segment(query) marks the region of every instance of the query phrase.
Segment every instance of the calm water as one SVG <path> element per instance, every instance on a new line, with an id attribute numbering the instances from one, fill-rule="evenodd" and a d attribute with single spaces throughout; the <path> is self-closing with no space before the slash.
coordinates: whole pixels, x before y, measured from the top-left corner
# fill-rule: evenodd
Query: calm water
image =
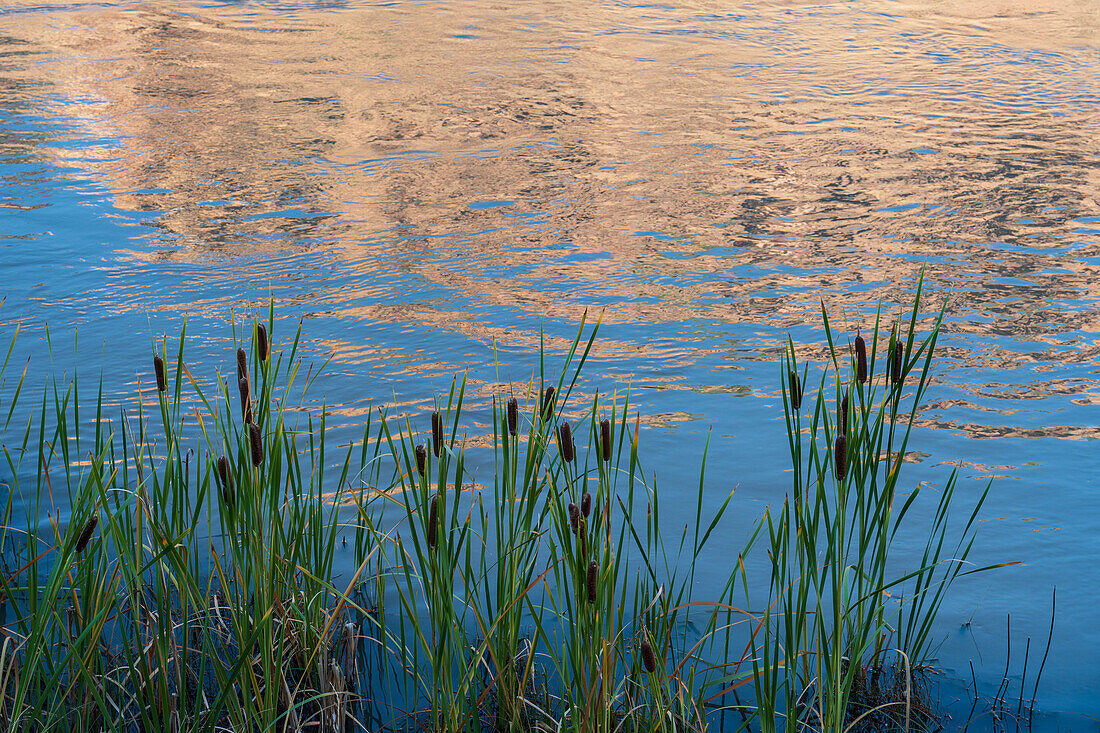
<path id="1" fill-rule="evenodd" d="M 131 407 L 151 381 L 150 343 L 189 321 L 191 370 L 206 376 L 233 368 L 227 343 L 229 315 L 257 313 L 274 295 L 284 336 L 302 318 L 310 355 L 334 357 L 320 385 L 332 409 L 337 443 L 352 439 L 371 404 L 395 404 L 418 415 L 460 370 L 470 369 L 476 434 L 492 393 L 532 375 L 540 328 L 554 349 L 573 336 L 582 313 L 604 311 L 602 338 L 582 392 L 629 384 L 642 417 L 648 465 L 666 496 L 692 490 L 702 438 L 713 429 L 708 489 L 716 502 L 737 486 L 726 547 L 790 486 L 775 359 L 790 332 L 803 358 L 821 359 L 820 301 L 850 330 L 870 328 L 878 301 L 895 314 L 925 265 L 935 304 L 951 299 L 932 397 L 922 410 L 909 477 L 941 487 L 951 466 L 961 466 L 966 496 L 994 481 L 974 560 L 1024 564 L 960 582 L 939 624 L 948 696 L 965 697 L 972 661 L 981 693 L 993 694 L 1004 670 L 1011 613 L 1011 698 L 1017 697 L 1024 639 L 1045 643 L 1052 588 L 1058 591 L 1057 628 L 1037 701 L 1049 722 L 1076 730 L 1094 727 L 1100 715 L 1100 451 L 1096 440 L 1100 418 L 1100 5 L 1070 0 L 1003 1 L 803 3 L 464 2 L 62 3 L 0 1 L 0 266 L 3 276 L 2 336 L 22 326 L 21 358 L 47 368 L 46 324 L 56 345 L 79 335 L 81 358 L 57 349 L 53 369 L 104 377 L 111 402 Z"/>

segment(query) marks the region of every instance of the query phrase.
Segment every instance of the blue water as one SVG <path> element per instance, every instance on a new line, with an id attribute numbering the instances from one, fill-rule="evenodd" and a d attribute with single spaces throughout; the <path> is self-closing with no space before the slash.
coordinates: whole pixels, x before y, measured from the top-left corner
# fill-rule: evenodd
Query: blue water
<path id="1" fill-rule="evenodd" d="M 934 307 L 950 299 L 934 382 L 914 439 L 910 479 L 941 488 L 951 467 L 961 468 L 963 500 L 993 483 L 973 559 L 978 564 L 1019 560 L 1021 565 L 960 581 L 943 610 L 939 627 L 944 688 L 969 708 L 972 663 L 979 694 L 992 695 L 1002 682 L 1011 631 L 1010 695 L 1018 692 L 1024 639 L 1032 637 L 1031 678 L 1047 633 L 1052 590 L 1058 594 L 1055 634 L 1038 695 L 1039 724 L 1084 730 L 1100 719 L 1100 594 L 1094 581 L 1100 550 L 1100 318 L 1100 202 L 1100 20 L 1083 4 L 1047 1 L 1038 12 L 1015 12 L 1010 4 L 754 3 L 729 13 L 704 4 L 566 3 L 517 7 L 445 0 L 435 3 L 14 4 L 0 9 L 0 258 L 4 284 L 0 336 L 22 328 L 17 359 L 28 359 L 32 387 L 45 369 L 99 379 L 113 405 L 132 406 L 152 382 L 150 345 L 188 324 L 190 370 L 208 380 L 232 368 L 228 323 L 277 305 L 277 339 L 303 322 L 307 356 L 332 359 L 319 385 L 331 409 L 336 444 L 356 438 L 369 405 L 390 404 L 419 416 L 456 373 L 469 369 L 472 426 L 485 425 L 490 396 L 535 374 L 540 334 L 560 354 L 584 314 L 603 313 L 601 336 L 580 393 L 628 386 L 641 418 L 647 465 L 665 494 L 693 490 L 702 439 L 711 435 L 707 492 L 717 502 L 736 486 L 726 549 L 790 486 L 776 359 L 789 333 L 804 360 L 823 357 L 820 302 L 847 333 L 870 329 L 878 302 L 893 316 L 911 297 L 924 267 Z M 917 547 L 920 528 L 898 541 Z"/>

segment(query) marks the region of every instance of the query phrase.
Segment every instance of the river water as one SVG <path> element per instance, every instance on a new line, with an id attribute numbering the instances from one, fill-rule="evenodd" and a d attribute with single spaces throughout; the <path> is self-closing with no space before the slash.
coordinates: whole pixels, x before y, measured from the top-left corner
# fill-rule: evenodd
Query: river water
<path id="1" fill-rule="evenodd" d="M 333 357 L 321 381 L 339 443 L 352 439 L 373 403 L 421 414 L 455 373 L 468 369 L 476 434 L 492 393 L 532 377 L 541 331 L 552 353 L 573 337 L 582 314 L 603 312 L 601 335 L 581 391 L 629 386 L 642 420 L 646 462 L 665 495 L 693 491 L 702 441 L 712 435 L 707 491 L 716 503 L 736 487 L 728 534 L 735 539 L 790 487 L 776 359 L 789 333 L 805 359 L 822 358 L 821 302 L 846 332 L 870 329 L 878 302 L 891 317 L 909 300 L 924 267 L 931 309 L 950 299 L 930 400 L 922 408 L 908 477 L 938 488 L 958 465 L 966 498 L 993 481 L 974 560 L 1022 564 L 959 582 L 939 621 L 946 698 L 996 693 L 1011 645 L 1009 697 L 1018 697 L 1025 639 L 1031 637 L 1030 681 L 1047 636 L 1052 590 L 1057 587 L 1057 622 L 1037 701 L 1041 720 L 1079 731 L 1100 720 L 1100 453 L 1096 440 L 1100 423 L 1100 6 L 1089 0 L 771 2 L 398 2 L 65 3 L 0 1 L 0 6 L 0 330 L 24 329 L 18 352 L 37 370 L 50 367 L 46 328 L 55 344 L 53 370 L 104 378 L 111 404 L 132 407 L 151 380 L 150 343 L 188 323 L 190 369 L 208 375 L 231 370 L 228 319 L 263 312 L 273 296 L 284 336 L 301 318 L 309 357 Z"/>

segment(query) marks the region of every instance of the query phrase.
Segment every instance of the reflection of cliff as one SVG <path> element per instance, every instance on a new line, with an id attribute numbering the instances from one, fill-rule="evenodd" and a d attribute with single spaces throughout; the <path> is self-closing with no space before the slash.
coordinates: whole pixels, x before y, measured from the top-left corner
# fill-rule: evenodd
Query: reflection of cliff
<path id="1" fill-rule="evenodd" d="M 324 243 L 340 264 L 316 297 L 372 318 L 405 318 L 409 311 L 367 297 L 380 277 L 411 277 L 474 297 L 484 306 L 576 317 L 588 306 L 609 305 L 609 319 L 661 321 L 699 317 L 794 325 L 813 320 L 821 293 L 860 323 L 870 301 L 905 299 L 897 290 L 927 261 L 932 282 L 955 286 L 959 328 L 981 333 L 1046 334 L 1095 330 L 1097 237 L 1071 221 L 1100 213 L 1096 103 L 1100 74 L 1095 54 L 1079 47 L 1100 30 L 1095 13 L 1052 1 L 1048 15 L 1022 17 L 998 8 L 940 2 L 893 20 L 882 14 L 787 4 L 728 17 L 701 1 L 696 11 L 555 3 L 540 11 L 475 2 L 452 7 L 414 3 L 387 8 L 270 12 L 261 8 L 145 6 L 141 10 L 24 14 L 17 33 L 53 55 L 54 64 L 23 67 L 23 76 L 44 76 L 69 102 L 62 111 L 118 145 L 99 161 L 82 150 L 81 166 L 96 165 L 116 192 L 119 207 L 154 213 L 170 258 Z M 482 200 L 515 201 L 510 207 L 468 208 Z"/>

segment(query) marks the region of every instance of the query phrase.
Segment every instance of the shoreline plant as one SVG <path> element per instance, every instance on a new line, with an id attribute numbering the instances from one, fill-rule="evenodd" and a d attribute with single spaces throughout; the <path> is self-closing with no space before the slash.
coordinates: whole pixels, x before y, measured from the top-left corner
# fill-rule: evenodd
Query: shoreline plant
<path id="1" fill-rule="evenodd" d="M 723 588 L 709 598 L 696 586 L 696 568 L 722 530 L 733 489 L 716 503 L 704 495 L 705 445 L 693 494 L 682 486 L 674 500 L 695 502 L 695 524 L 669 534 L 661 513 L 665 499 L 641 470 L 640 423 L 627 394 L 598 394 L 586 405 L 570 401 L 599 329 L 583 322 L 556 371 L 543 347 L 538 378 L 492 400 L 492 477 L 470 475 L 463 413 L 466 381 L 456 378 L 429 417 L 371 412 L 359 440 L 331 458 L 324 405 L 315 410 L 307 397 L 323 368 L 306 367 L 297 354 L 302 329 L 278 343 L 274 313 L 233 336 L 229 371 L 211 389 L 193 376 L 184 359 L 185 327 L 171 357 L 164 341 L 152 357 L 156 396 L 131 412 L 107 413 L 102 378 L 89 424 L 76 379 L 50 381 L 33 411 L 23 407 L 25 374 L 11 369 L 15 335 L 0 369 L 7 496 L 0 517 L 0 729 L 14 731 L 526 731 L 891 730 L 933 725 L 912 682 L 933 648 L 932 623 L 950 584 L 967 571 L 983 491 L 960 529 L 948 520 L 959 478 L 953 473 L 942 492 L 921 559 L 900 564 L 889 549 L 922 490 L 898 485 L 910 434 L 928 381 L 943 311 L 918 339 L 919 284 L 911 316 L 885 336 L 882 320 L 850 347 L 840 347 L 821 307 L 831 357 L 814 390 L 790 340 L 780 361 L 780 384 L 794 473 L 791 490 L 728 555 L 737 556 Z M 768 577 L 751 578 L 744 557 L 766 552 Z"/>

